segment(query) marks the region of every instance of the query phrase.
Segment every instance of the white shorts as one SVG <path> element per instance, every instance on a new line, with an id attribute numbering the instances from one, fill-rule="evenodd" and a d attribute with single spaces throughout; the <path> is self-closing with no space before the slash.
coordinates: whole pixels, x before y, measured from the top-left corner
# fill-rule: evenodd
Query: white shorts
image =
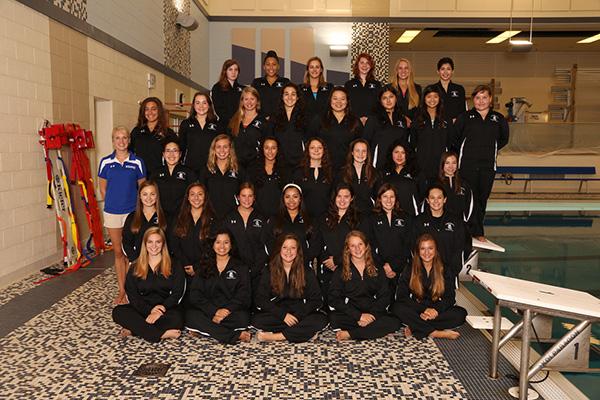
<path id="1" fill-rule="evenodd" d="M 129 214 L 112 214 L 107 212 L 103 212 L 104 226 L 104 227 L 109 228 L 123 228 L 126 219 L 128 215 Z"/>

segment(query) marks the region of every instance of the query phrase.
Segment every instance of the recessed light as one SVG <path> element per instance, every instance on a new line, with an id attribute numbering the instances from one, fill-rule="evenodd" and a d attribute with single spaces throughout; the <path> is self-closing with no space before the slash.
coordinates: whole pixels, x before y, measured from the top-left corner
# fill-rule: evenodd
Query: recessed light
<path id="1" fill-rule="evenodd" d="M 422 31 L 420 30 L 405 30 L 401 36 L 396 40 L 396 43 L 409 43 Z"/>
<path id="2" fill-rule="evenodd" d="M 591 43 L 600 40 L 600 34 L 598 34 L 581 40 L 577 42 L 582 44 Z"/>
<path id="3" fill-rule="evenodd" d="M 491 44 L 495 44 L 500 43 L 520 33 L 522 31 L 516 31 L 508 30 L 487 41 L 486 42 L 486 43 Z"/>

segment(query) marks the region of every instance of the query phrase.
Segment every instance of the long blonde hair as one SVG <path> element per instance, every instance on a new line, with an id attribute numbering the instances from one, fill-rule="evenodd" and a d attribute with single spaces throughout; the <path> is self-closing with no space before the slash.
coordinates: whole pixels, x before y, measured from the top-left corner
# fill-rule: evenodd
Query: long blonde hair
<path id="1" fill-rule="evenodd" d="M 397 70 L 401 62 L 405 62 L 409 67 L 408 86 L 409 99 L 408 108 L 411 109 L 419 106 L 419 95 L 416 89 L 414 81 L 414 75 L 412 66 L 409 60 L 405 58 L 399 58 L 396 63 L 394 67 L 393 71 L 390 77 L 390 81 L 394 87 L 398 89 L 401 94 L 399 83 Z"/>
<path id="2" fill-rule="evenodd" d="M 418 238 L 412 263 L 411 275 L 409 283 L 409 289 L 414 294 L 418 301 L 422 301 L 425 295 L 425 288 L 423 287 L 421 278 L 423 265 L 419 252 L 421 244 L 428 241 L 432 241 L 435 246 L 435 255 L 433 259 L 433 263 L 431 275 L 431 296 L 433 301 L 437 301 L 441 298 L 445 291 L 444 272 L 444 267 L 440 256 L 439 255 L 437 244 L 434 238 L 431 234 L 425 233 Z"/>
<path id="3" fill-rule="evenodd" d="M 158 266 L 158 270 L 163 277 L 168 278 L 172 272 L 172 263 L 167 246 L 166 237 L 162 229 L 158 227 L 151 227 L 146 230 L 143 237 L 140 254 L 133 267 L 133 275 L 144 280 L 147 278 L 149 267 L 149 261 L 148 252 L 146 247 L 146 243 L 150 235 L 157 234 L 161 237 L 163 243 L 161 253 L 161 260 Z"/>
<path id="4" fill-rule="evenodd" d="M 208 156 L 207 165 L 208 170 L 212 173 L 216 173 L 218 166 L 217 168 L 216 143 L 221 140 L 227 140 L 230 146 L 230 150 L 227 167 L 227 170 L 235 172 L 237 174 L 239 171 L 239 166 L 233 143 L 231 139 L 228 135 L 224 134 L 218 134 L 212 141 L 210 147 Z"/>
<path id="5" fill-rule="evenodd" d="M 257 100 L 256 111 L 260 113 L 260 95 L 258 91 L 254 87 L 250 86 L 245 86 L 241 93 L 239 101 L 239 105 L 238 109 L 232 117 L 228 126 L 233 136 L 236 137 L 239 133 L 240 128 L 240 124 L 243 120 L 245 113 L 243 106 L 243 97 L 248 94 L 254 96 Z"/>
<path id="6" fill-rule="evenodd" d="M 377 276 L 377 269 L 373 259 L 371 247 L 366 236 L 363 232 L 357 230 L 353 230 L 348 233 L 346 237 L 343 251 L 342 276 L 342 280 L 349 281 L 352 275 L 351 268 L 351 258 L 349 246 L 349 241 L 351 237 L 358 237 L 366 245 L 365 254 L 365 271 L 369 277 L 373 277 Z"/>

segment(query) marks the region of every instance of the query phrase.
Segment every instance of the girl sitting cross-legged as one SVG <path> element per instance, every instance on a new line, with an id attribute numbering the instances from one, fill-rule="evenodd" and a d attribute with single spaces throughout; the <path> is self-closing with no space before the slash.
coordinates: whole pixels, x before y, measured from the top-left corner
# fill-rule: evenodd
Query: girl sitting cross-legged
<path id="1" fill-rule="evenodd" d="M 465 321 L 467 313 L 465 309 L 455 304 L 454 276 L 445 270 L 442 260 L 438 253 L 434 237 L 430 234 L 422 234 L 417 241 L 416 252 L 411 267 L 404 270 L 398 282 L 396 300 L 392 307 L 392 313 L 408 326 L 405 330 L 406 336 L 414 335 L 418 340 L 427 337 L 456 339 L 461 335 L 457 332 L 449 329 L 462 325 Z"/>
<path id="2" fill-rule="evenodd" d="M 257 335 L 258 341 L 274 341 L 305 342 L 310 340 L 327 326 L 327 316 L 318 309 L 322 306 L 322 298 L 317 278 L 312 270 L 304 266 L 302 247 L 294 234 L 284 234 L 278 240 L 268 270 L 263 273 L 255 297 L 255 302 L 259 311 L 253 316 L 252 325 L 261 331 Z"/>

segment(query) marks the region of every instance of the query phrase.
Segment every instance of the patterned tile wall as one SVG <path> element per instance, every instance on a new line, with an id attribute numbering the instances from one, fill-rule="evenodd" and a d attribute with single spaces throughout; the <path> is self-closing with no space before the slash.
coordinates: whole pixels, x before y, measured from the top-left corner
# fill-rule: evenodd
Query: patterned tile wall
<path id="1" fill-rule="evenodd" d="M 191 58 L 190 43 L 191 33 L 187 30 L 176 26 L 177 17 L 180 11 L 175 7 L 174 3 L 176 3 L 183 14 L 189 15 L 190 11 L 190 0 L 178 0 L 175 2 L 172 0 L 164 0 L 164 13 L 163 20 L 165 44 L 164 42 L 165 62 L 166 66 L 186 77 L 191 77 Z"/>
<path id="2" fill-rule="evenodd" d="M 87 19 L 87 0 L 47 0 L 52 1 L 53 5 L 54 5 L 68 12 L 81 20 L 86 21 Z"/>
<path id="3" fill-rule="evenodd" d="M 353 63 L 356 56 L 361 53 L 365 52 L 373 56 L 376 65 L 375 74 L 376 79 L 387 82 L 389 73 L 389 57 L 390 53 L 389 46 L 390 24 L 386 23 L 352 23 L 352 34 L 351 57 Z"/>

